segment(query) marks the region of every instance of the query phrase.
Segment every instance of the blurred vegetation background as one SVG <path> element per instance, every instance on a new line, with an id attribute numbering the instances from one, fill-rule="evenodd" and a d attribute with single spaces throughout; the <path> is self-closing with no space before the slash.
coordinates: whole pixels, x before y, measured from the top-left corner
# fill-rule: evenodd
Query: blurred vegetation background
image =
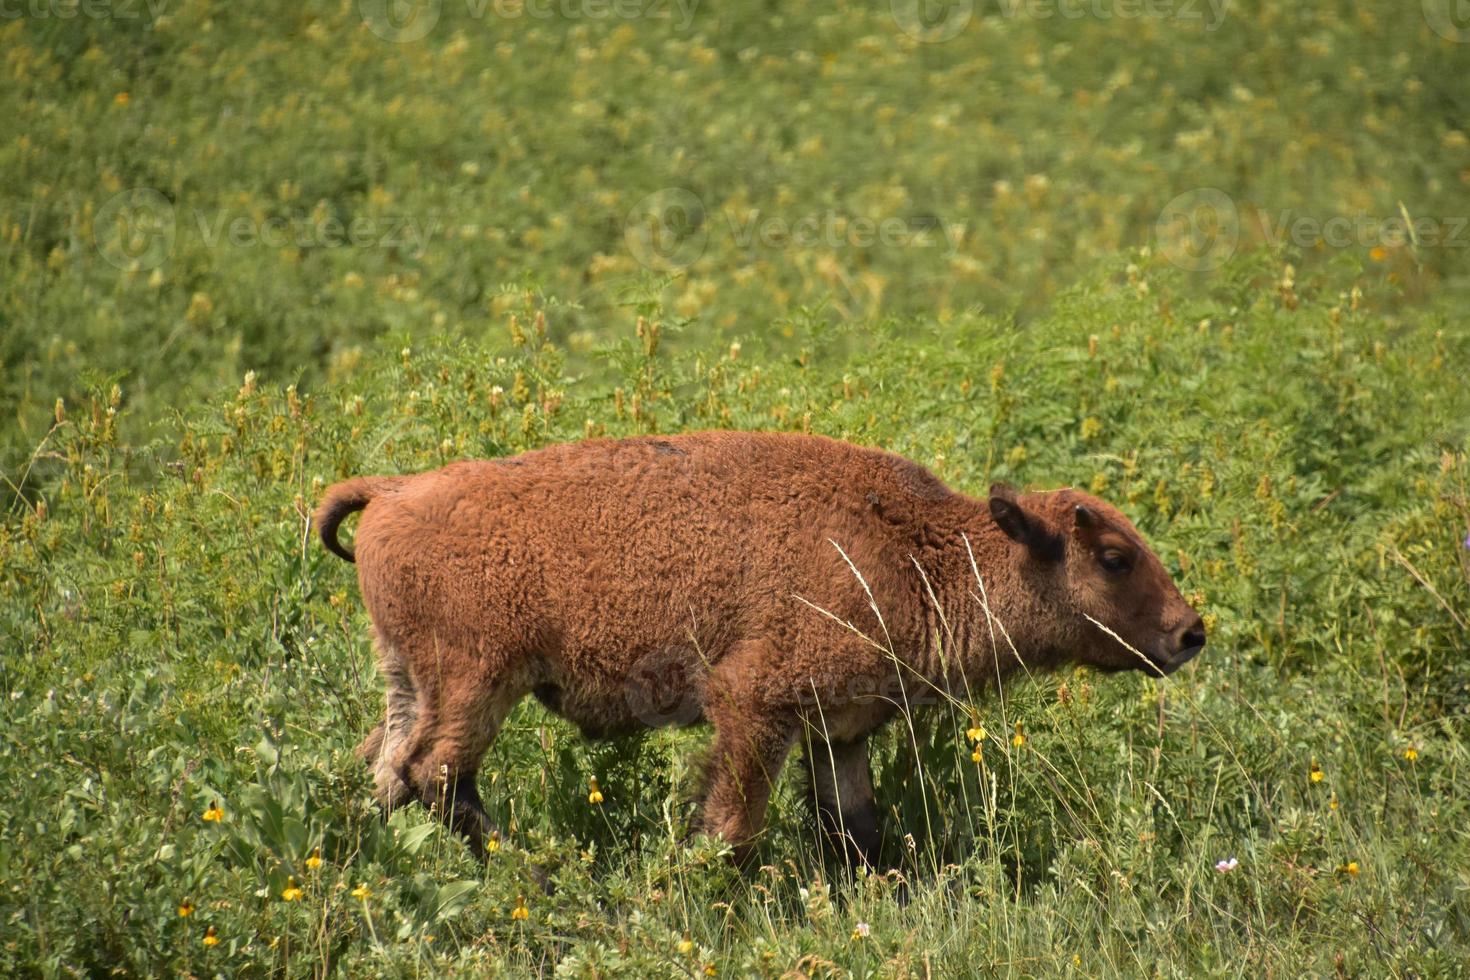
<path id="1" fill-rule="evenodd" d="M 410 975 L 458 969 L 509 975 L 1462 975 L 1469 943 L 1470 496 L 1470 332 L 1465 325 L 1470 246 L 1470 35 L 1447 4 L 1230 2 L 736 5 L 451 0 L 230 5 L 162 0 L 74 5 L 58 2 L 0 8 L 0 459 L 6 510 L 0 529 L 0 966 L 6 974 Z M 306 517 L 325 484 L 348 474 L 409 471 L 586 436 L 721 427 L 810 430 L 899 450 L 972 494 L 994 481 L 1091 488 L 1132 515 L 1211 626 L 1210 651 L 1168 682 L 1080 673 L 1041 677 L 893 728 L 874 752 L 889 874 L 847 879 L 818 850 L 795 777 L 782 784 L 761 871 L 740 879 L 710 841 L 682 844 L 703 735 L 692 730 L 598 745 L 524 704 L 487 758 L 481 787 L 506 836 L 484 869 L 416 809 L 379 823 L 352 747 L 382 709 L 353 570 L 316 547 Z M 986 728 L 979 764 L 965 731 Z"/>
<path id="2" fill-rule="evenodd" d="M 606 337 L 629 293 L 652 272 L 678 271 L 660 294 L 669 312 L 695 321 L 694 339 L 782 338 L 805 309 L 856 342 L 886 316 L 946 319 L 976 309 L 1022 325 L 1100 259 L 1152 242 L 1169 201 L 1206 187 L 1224 192 L 1236 210 L 1239 246 L 1292 247 L 1305 263 L 1381 249 L 1374 264 L 1409 300 L 1465 298 L 1470 155 L 1465 48 L 1398 3 L 1229 3 L 957 5 L 933 10 L 902 0 L 795 12 L 757 4 L 475 2 L 235 4 L 118 1 L 93 16 L 55 13 L 0 19 L 6 85 L 0 91 L 1 436 L 13 459 L 43 435 L 57 395 L 76 397 L 98 374 L 121 382 L 135 422 L 191 404 L 251 369 L 274 381 L 312 383 L 349 369 L 376 337 L 451 333 L 501 340 L 504 283 L 531 284 L 572 307 L 552 322 L 552 339 L 580 349 Z M 1433 222 L 1454 247 L 1388 241 L 1383 227 L 1403 216 Z M 1294 227 L 1302 219 L 1362 226 L 1331 246 Z M 671 243 L 648 242 L 644 218 L 663 201 Z"/>

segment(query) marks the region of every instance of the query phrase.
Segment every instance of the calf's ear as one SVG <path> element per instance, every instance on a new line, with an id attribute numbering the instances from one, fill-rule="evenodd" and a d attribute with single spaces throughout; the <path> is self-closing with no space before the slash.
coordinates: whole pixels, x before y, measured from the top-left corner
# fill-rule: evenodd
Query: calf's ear
<path id="1" fill-rule="evenodd" d="M 1074 535 L 1089 546 L 1096 546 L 1098 533 L 1101 528 L 1100 522 L 1091 509 L 1084 505 L 1079 504 L 1074 507 Z"/>
<path id="2" fill-rule="evenodd" d="M 1006 535 L 1021 544 L 1026 544 L 1029 528 L 1029 522 L 1026 514 L 1020 505 L 1012 488 L 1004 484 L 995 484 L 990 488 L 989 503 L 990 514 L 997 525 Z"/>
<path id="3" fill-rule="evenodd" d="M 1013 489 L 1003 484 L 996 484 L 991 487 L 989 501 L 990 514 L 997 525 L 1008 537 L 1027 548 L 1032 556 L 1043 561 L 1059 561 L 1063 551 L 1061 539 L 1049 530 L 1035 516 L 1028 513 L 1020 503 Z"/>

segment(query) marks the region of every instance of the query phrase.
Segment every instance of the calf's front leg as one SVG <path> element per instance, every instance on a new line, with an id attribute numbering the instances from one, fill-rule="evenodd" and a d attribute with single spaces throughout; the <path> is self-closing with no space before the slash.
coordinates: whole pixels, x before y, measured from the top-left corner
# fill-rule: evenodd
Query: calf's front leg
<path id="1" fill-rule="evenodd" d="M 765 828 L 767 808 L 775 781 L 794 741 L 794 726 L 783 720 L 764 720 L 721 729 L 718 723 L 707 775 L 707 787 L 701 807 L 698 825 L 703 832 L 723 837 L 733 848 L 733 860 L 737 866 L 747 866 L 755 851 L 758 838 Z"/>
<path id="2" fill-rule="evenodd" d="M 715 669 L 705 693 L 704 714 L 714 727 L 715 737 L 706 774 L 706 787 L 697 822 L 698 830 L 723 837 L 733 848 L 733 859 L 738 866 L 747 866 L 766 823 L 766 811 L 776 779 L 794 743 L 799 726 L 797 714 L 773 696 L 784 689 L 767 674 L 771 665 L 783 662 L 773 647 L 762 640 L 741 644 Z"/>
<path id="3" fill-rule="evenodd" d="M 881 837 L 868 760 L 866 735 L 850 741 L 813 739 L 805 750 L 810 783 L 810 796 L 820 824 L 829 842 L 849 866 L 876 865 Z"/>

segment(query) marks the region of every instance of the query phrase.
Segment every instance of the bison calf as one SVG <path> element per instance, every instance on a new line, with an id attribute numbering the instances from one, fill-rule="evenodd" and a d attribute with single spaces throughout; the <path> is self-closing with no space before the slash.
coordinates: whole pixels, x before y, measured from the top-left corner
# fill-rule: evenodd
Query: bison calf
<path id="1" fill-rule="evenodd" d="M 1206 643 L 1202 623 L 1128 519 L 1106 503 L 1073 489 L 1020 495 L 999 486 L 983 501 L 952 491 L 926 469 L 895 455 L 815 436 L 710 432 L 560 445 L 505 459 L 463 462 L 416 476 L 353 479 L 330 488 L 315 517 L 326 547 L 351 562 L 336 533 L 345 515 L 362 508 L 354 555 L 387 686 L 386 718 L 360 749 L 374 767 L 377 799 L 386 809 L 415 798 L 430 806 L 447 800 L 441 816 L 480 853 L 490 826 L 475 785 L 477 766 L 510 710 L 528 692 L 592 737 L 707 719 L 716 732 L 698 826 L 724 836 L 743 859 L 762 827 L 772 783 L 794 744 L 805 743 L 818 815 L 851 859 L 873 860 L 878 838 L 865 739 L 915 695 L 985 686 L 1022 666 L 1033 671 L 1075 661 L 1101 668 L 1172 672 Z"/>

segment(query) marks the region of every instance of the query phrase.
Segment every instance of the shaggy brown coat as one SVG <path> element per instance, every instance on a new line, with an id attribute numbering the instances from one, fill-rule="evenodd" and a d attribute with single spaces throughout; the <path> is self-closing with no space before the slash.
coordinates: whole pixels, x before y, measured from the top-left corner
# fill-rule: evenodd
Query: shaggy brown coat
<path id="1" fill-rule="evenodd" d="M 726 432 L 561 444 L 511 458 L 457 463 L 419 476 L 351 479 L 328 490 L 315 519 L 327 548 L 352 561 L 335 534 L 345 515 L 362 508 L 355 558 L 387 685 L 387 717 L 361 748 L 375 768 L 376 796 L 389 809 L 414 797 L 432 806 L 480 852 L 489 826 L 474 781 L 479 762 L 512 707 L 529 692 L 592 737 L 705 719 L 716 732 L 699 827 L 729 840 L 743 859 L 763 826 L 771 784 L 795 743 L 807 743 L 812 787 L 822 822 L 852 860 L 872 859 L 879 837 L 866 756 L 866 737 L 910 700 L 987 685 L 1019 668 L 1043 669 L 1069 662 L 1167 673 L 1194 655 L 1205 643 L 1201 622 L 1125 516 L 1095 497 L 1071 490 L 1019 495 L 999 486 L 983 501 L 954 492 L 925 469 L 896 455 L 815 436 Z"/>

